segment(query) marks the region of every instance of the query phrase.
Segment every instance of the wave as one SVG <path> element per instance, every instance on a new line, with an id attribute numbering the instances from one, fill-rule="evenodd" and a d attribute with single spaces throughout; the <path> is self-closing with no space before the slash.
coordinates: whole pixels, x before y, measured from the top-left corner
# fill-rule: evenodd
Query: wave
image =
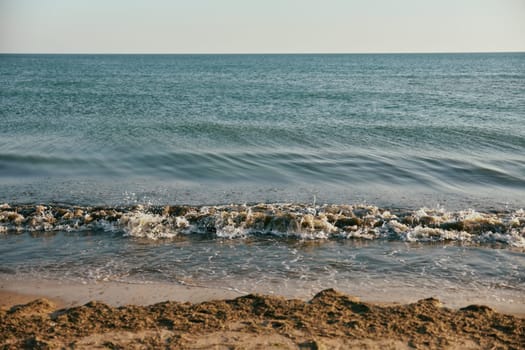
<path id="1" fill-rule="evenodd" d="M 9 234 L 28 232 L 101 230 L 108 232 L 120 232 L 125 236 L 152 239 L 168 239 L 187 234 L 210 234 L 216 237 L 233 239 L 256 235 L 268 235 L 308 240 L 345 239 L 382 239 L 412 242 L 429 242 L 452 241 L 471 243 L 498 243 L 509 246 L 525 248 L 525 211 L 521 209 L 511 211 L 479 212 L 474 210 L 448 211 L 442 208 L 421 208 L 415 211 L 383 208 L 372 205 L 312 205 L 290 203 L 282 204 L 195 206 L 178 205 L 174 206 L 92 207 L 56 205 L 0 205 L 0 233 Z"/>
<path id="2" fill-rule="evenodd" d="M 419 155 L 406 153 L 402 155 L 385 152 L 370 153 L 366 154 L 358 150 L 352 151 L 311 151 L 313 152 L 283 150 L 245 151 L 180 151 L 173 152 L 168 151 L 139 153 L 132 156 L 100 158 L 94 157 L 66 157 L 47 155 L 21 155 L 0 153 L 0 166 L 2 177 L 83 176 L 96 178 L 102 176 L 150 176 L 160 180 L 165 179 L 195 182 L 204 181 L 228 183 L 232 181 L 242 181 L 276 183 L 311 182 L 338 184 L 346 186 L 350 184 L 379 184 L 399 186 L 407 185 L 442 190 L 446 189 L 450 186 L 475 185 L 486 185 L 516 189 L 525 188 L 525 162 L 518 157 L 492 155 L 464 160 L 452 155 L 448 156 L 432 154 Z"/>

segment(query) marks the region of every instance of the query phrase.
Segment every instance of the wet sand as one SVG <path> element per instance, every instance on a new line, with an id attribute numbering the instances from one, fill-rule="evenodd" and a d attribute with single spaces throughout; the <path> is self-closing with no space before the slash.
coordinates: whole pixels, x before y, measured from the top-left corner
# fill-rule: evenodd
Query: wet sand
<path id="1" fill-rule="evenodd" d="M 322 289 L 306 288 L 302 289 L 292 281 L 288 281 L 286 286 L 277 285 L 272 288 L 261 287 L 254 284 L 250 290 L 239 290 L 227 287 L 214 286 L 188 282 L 184 284 L 172 283 L 129 283 L 110 281 L 104 281 L 84 283 L 64 280 L 34 279 L 27 278 L 19 279 L 4 278 L 0 277 L 0 292 L 15 296 L 19 299 L 20 303 L 39 298 L 45 298 L 58 302 L 61 307 L 68 307 L 79 306 L 94 300 L 102 302 L 112 306 L 137 305 L 149 305 L 169 300 L 172 301 L 197 303 L 217 299 L 230 299 L 252 293 L 267 295 L 276 295 L 291 299 L 309 300 Z M 483 289 L 473 290 L 456 290 L 424 288 L 420 286 L 413 286 L 401 288 L 389 285 L 378 285 L 372 290 L 369 285 L 363 287 L 356 285 L 350 290 L 340 290 L 340 291 L 357 297 L 366 302 L 385 305 L 414 303 L 421 299 L 432 297 L 440 300 L 445 307 L 456 309 L 472 304 L 479 304 L 486 305 L 502 313 L 517 315 L 525 315 L 525 296 L 519 296 L 513 291 Z M 13 303 L 3 303 L 0 299 L 0 305 L 13 305 Z"/>
<path id="2" fill-rule="evenodd" d="M 137 305 L 150 305 L 168 300 L 172 301 L 196 303 L 216 299 L 236 298 L 244 293 L 236 291 L 224 289 L 175 284 L 138 284 L 111 282 L 87 283 L 57 281 L 53 280 L 24 280 L 0 281 L 0 292 L 22 301 L 28 301 L 39 298 L 44 298 L 52 300 L 64 307 L 80 306 L 91 301 L 100 301 L 112 306 Z M 0 302 L 0 306 L 12 306 L 12 304 Z"/>
<path id="3" fill-rule="evenodd" d="M 287 299 L 282 297 L 253 294 L 240 296 L 234 291 L 203 289 L 187 286 L 178 286 L 170 292 L 149 286 L 133 289 L 134 299 L 115 286 L 107 285 L 103 295 L 95 287 L 91 292 L 78 295 L 76 301 L 63 297 L 81 291 L 82 285 L 74 288 L 57 285 L 54 294 L 47 288 L 20 289 L 13 293 L 4 283 L 0 292 L 0 347 L 7 349 L 30 348 L 56 348 L 67 347 L 84 349 L 111 348 L 230 349 L 234 348 L 263 349 L 271 348 L 280 349 L 408 349 L 412 348 L 431 349 L 519 349 L 525 342 L 525 319 L 519 316 L 500 313 L 488 307 L 476 305 L 456 309 L 445 307 L 436 299 L 430 298 L 407 304 L 393 304 L 362 302 L 357 298 L 332 290 L 322 291 L 309 300 Z M 106 301 L 84 303 L 85 297 Z M 115 307 L 133 299 L 133 305 Z M 164 300 L 147 306 L 145 301 Z M 44 290 L 51 299 L 40 298 Z M 83 290 L 89 290 L 89 286 L 83 286 Z M 119 299 L 117 291 L 122 293 Z"/>

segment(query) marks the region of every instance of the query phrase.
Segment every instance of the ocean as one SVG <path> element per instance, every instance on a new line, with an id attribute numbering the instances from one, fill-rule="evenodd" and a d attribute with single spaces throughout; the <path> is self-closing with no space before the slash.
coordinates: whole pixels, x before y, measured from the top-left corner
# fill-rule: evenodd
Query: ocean
<path id="1" fill-rule="evenodd" d="M 468 54 L 187 55 L 0 55 L 0 278 L 6 282 L 31 278 L 97 283 L 107 281 L 132 284 L 157 283 L 209 286 L 238 291 L 309 295 L 330 286 L 352 294 L 388 299 L 392 294 L 411 291 L 416 295 L 483 295 L 504 302 L 525 304 L 525 53 Z"/>

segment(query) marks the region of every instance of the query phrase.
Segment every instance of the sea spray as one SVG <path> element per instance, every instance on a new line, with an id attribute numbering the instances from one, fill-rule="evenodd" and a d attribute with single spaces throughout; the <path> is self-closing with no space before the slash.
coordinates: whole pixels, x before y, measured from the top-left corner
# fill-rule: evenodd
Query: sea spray
<path id="1" fill-rule="evenodd" d="M 254 235 L 267 235 L 282 236 L 300 239 L 334 239 L 338 238 L 381 239 L 420 242 L 455 241 L 477 243 L 498 243 L 521 248 L 525 247 L 525 211 L 479 212 L 471 209 L 459 211 L 447 211 L 442 208 L 433 209 L 423 208 L 414 211 L 406 210 L 394 210 L 365 204 L 347 205 L 328 204 L 315 206 L 296 203 L 278 203 L 272 204 L 200 206 L 146 206 L 138 205 L 131 207 L 72 207 L 56 205 L 14 205 L 4 204 L 0 206 L 0 233 L 11 234 L 31 232 L 99 230 L 106 231 L 119 231 L 126 236 L 153 239 L 165 239 L 187 234 L 210 234 L 220 237 L 233 239 Z"/>

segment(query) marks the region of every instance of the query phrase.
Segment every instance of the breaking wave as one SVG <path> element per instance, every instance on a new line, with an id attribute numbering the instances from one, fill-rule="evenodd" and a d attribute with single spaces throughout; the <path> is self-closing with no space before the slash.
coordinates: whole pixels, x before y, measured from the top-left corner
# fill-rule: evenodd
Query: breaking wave
<path id="1" fill-rule="evenodd" d="M 418 242 L 456 241 L 471 243 L 499 243 L 514 247 L 525 248 L 525 213 L 524 209 L 496 212 L 479 212 L 471 209 L 459 211 L 447 211 L 442 208 L 433 209 L 423 208 L 414 211 L 382 208 L 371 205 L 329 205 L 277 204 L 200 206 L 177 205 L 173 206 L 93 207 L 53 205 L 16 205 L 2 204 L 0 208 L 0 233 L 11 234 L 27 232 L 100 230 L 112 232 L 120 232 L 125 236 L 145 238 L 152 240 L 170 238 L 187 234 L 209 234 L 217 237 L 234 239 L 255 235 L 270 235 L 308 240 L 338 239 L 382 239 Z"/>

